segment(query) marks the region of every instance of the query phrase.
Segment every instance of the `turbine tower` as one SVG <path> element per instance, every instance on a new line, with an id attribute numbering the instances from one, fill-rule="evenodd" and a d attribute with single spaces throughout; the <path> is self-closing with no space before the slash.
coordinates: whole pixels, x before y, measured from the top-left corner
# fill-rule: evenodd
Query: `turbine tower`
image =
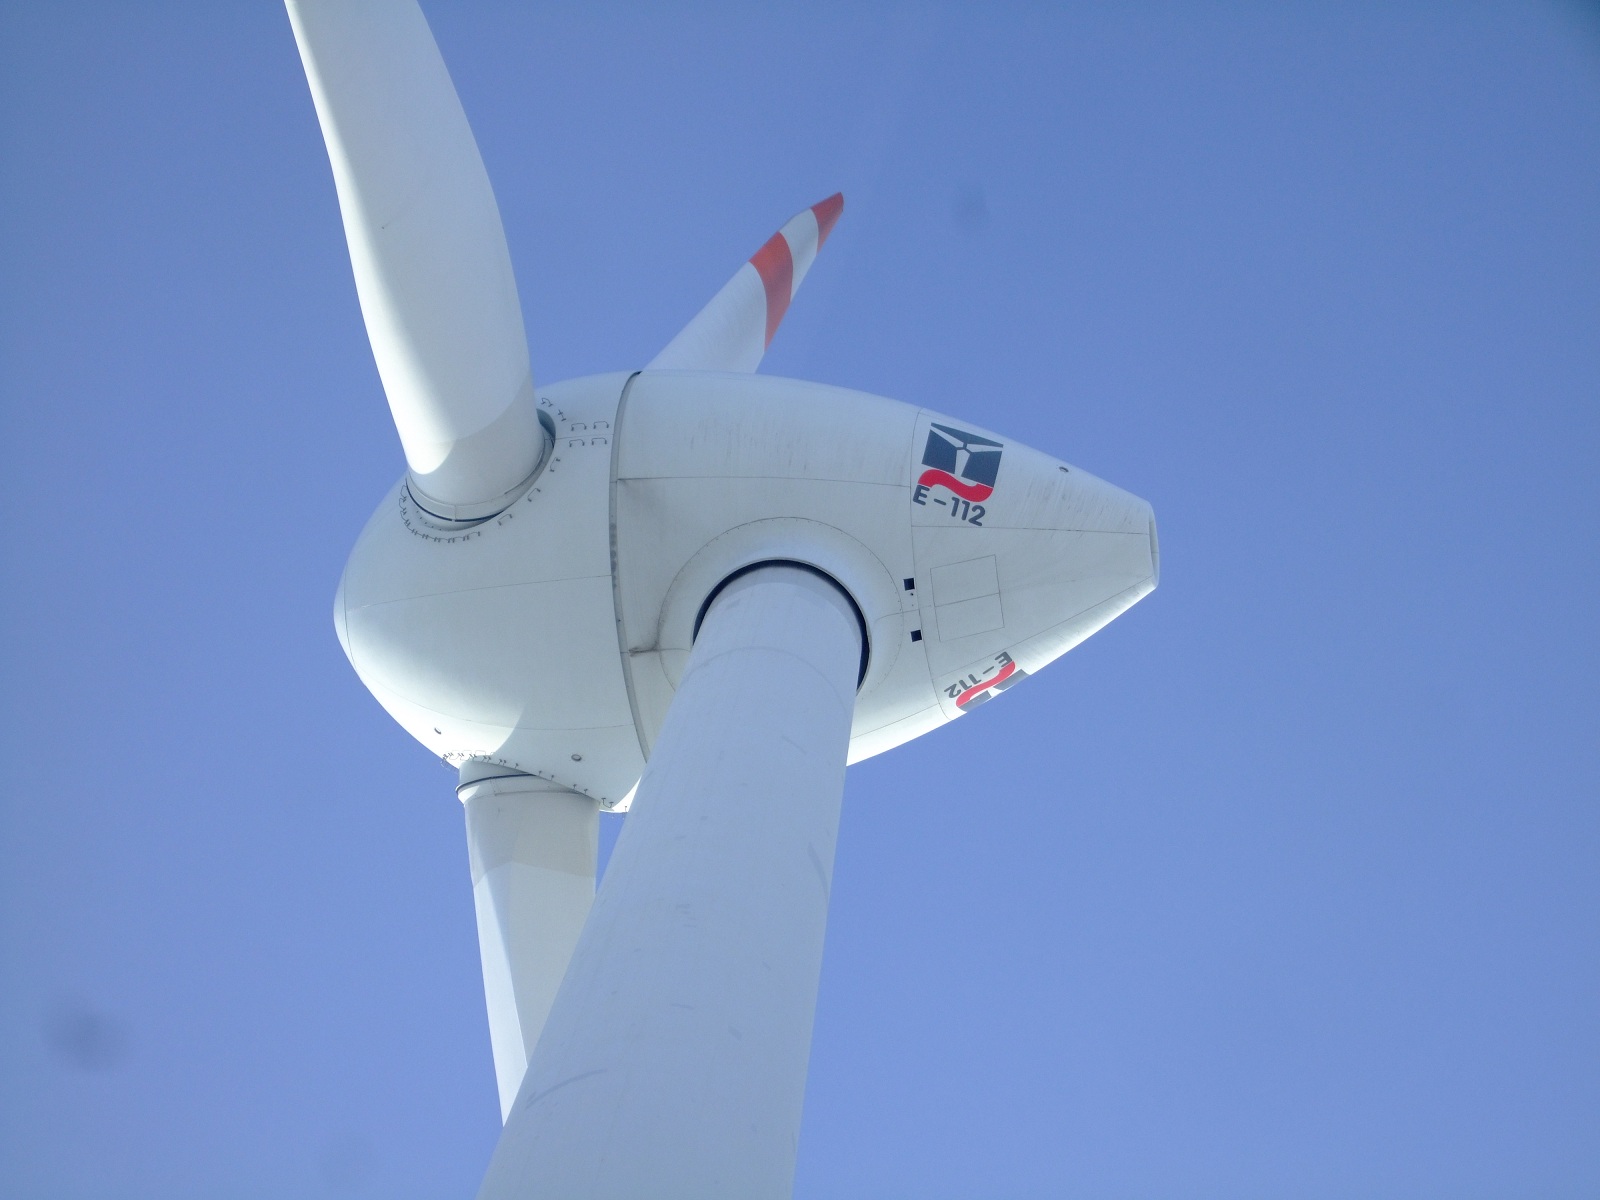
<path id="1" fill-rule="evenodd" d="M 493 1054 L 505 1126 L 479 1195 L 484 1198 L 783 1197 L 791 1188 L 846 766 L 942 726 L 1042 668 L 1153 590 L 1159 566 L 1150 505 L 1088 473 L 963 420 L 857 391 L 753 373 L 844 206 L 835 194 L 785 223 L 645 368 L 535 386 L 509 255 L 492 189 L 449 75 L 415 0 L 287 0 L 333 171 L 362 312 L 408 466 L 353 548 L 335 599 L 335 628 L 354 669 L 381 704 L 430 751 L 459 767 Z M 602 887 L 595 892 L 598 813 L 630 811 Z"/>

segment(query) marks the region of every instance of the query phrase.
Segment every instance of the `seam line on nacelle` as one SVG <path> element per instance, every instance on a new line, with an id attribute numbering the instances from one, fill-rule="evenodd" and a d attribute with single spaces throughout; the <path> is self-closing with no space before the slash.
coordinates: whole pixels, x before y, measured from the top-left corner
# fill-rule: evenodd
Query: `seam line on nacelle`
<path id="1" fill-rule="evenodd" d="M 617 476 L 617 482 L 681 481 L 708 481 L 737 480 L 759 482 L 796 482 L 852 485 L 870 487 L 891 488 L 910 492 L 911 485 L 904 482 L 892 482 L 846 478 L 837 479 L 829 477 L 805 475 L 762 475 L 756 476 L 715 473 L 717 474 L 680 474 L 666 475 L 658 474 Z"/>
<path id="2" fill-rule="evenodd" d="M 621 591 L 618 528 L 618 501 L 620 454 L 623 441 L 623 421 L 632 386 L 641 373 L 635 370 L 624 383 L 612 421 L 613 430 L 608 497 L 609 504 L 608 521 L 611 580 L 617 641 L 627 700 L 642 758 L 647 765 L 651 748 L 647 745 L 636 692 L 630 648 L 631 640 L 626 629 Z"/>

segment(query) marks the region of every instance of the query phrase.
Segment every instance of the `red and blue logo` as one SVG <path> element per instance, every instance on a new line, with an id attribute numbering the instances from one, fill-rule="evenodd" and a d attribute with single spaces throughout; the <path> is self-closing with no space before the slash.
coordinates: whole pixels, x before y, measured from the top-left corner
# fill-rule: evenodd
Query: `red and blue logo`
<path id="1" fill-rule="evenodd" d="M 919 505 L 934 504 L 947 507 L 954 518 L 979 526 L 985 514 L 982 502 L 988 500 L 995 490 L 1003 449 L 1002 443 L 953 427 L 933 423 L 930 428 L 922 459 L 923 470 L 913 492 L 912 501 Z M 936 487 L 952 493 L 949 500 L 931 494 Z"/>

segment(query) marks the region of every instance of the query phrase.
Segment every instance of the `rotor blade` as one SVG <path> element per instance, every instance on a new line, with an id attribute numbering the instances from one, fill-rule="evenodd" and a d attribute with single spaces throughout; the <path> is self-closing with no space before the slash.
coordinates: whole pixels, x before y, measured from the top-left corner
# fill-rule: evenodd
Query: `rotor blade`
<path id="1" fill-rule="evenodd" d="M 508 1114 L 593 901 L 597 858 L 599 805 L 595 800 L 534 776 L 471 762 L 464 764 L 458 794 L 464 807 L 490 1032 L 503 1120 Z"/>
<path id="2" fill-rule="evenodd" d="M 794 296 L 842 211 L 844 200 L 839 192 L 797 214 L 777 232 L 648 365 L 647 369 L 680 369 L 752 372 L 758 367 Z"/>
<path id="3" fill-rule="evenodd" d="M 709 608 L 591 913 L 479 1193 L 480 1200 L 544 1197 L 578 1200 L 648 1196 L 764 1200 L 791 1192 L 862 638 L 856 609 L 832 581 L 797 566 L 760 567 L 727 585 Z"/>
<path id="4" fill-rule="evenodd" d="M 477 146 L 425 18 L 413 0 L 287 0 L 288 10 L 331 162 L 363 316 L 420 504 L 451 519 L 485 516 L 530 476 L 544 454 L 546 437 L 537 419 L 525 330 L 500 216 Z"/>

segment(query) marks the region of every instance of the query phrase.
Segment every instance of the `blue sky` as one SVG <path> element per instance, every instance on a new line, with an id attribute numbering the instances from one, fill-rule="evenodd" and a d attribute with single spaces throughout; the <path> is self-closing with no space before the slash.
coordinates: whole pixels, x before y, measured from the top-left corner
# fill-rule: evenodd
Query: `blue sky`
<path id="1" fill-rule="evenodd" d="M 797 1182 L 798 1197 L 1579 1197 L 1600 1193 L 1600 660 L 1594 623 L 1600 507 L 1600 16 L 1580 5 L 680 6 L 431 3 L 426 7 L 498 189 L 540 380 L 641 365 L 792 212 L 842 187 L 848 206 L 764 366 L 925 404 L 1027 441 L 1151 499 L 1162 525 L 1162 590 L 1058 664 L 954 725 L 850 771 Z M 403 464 L 362 331 L 329 172 L 286 18 L 273 4 L 6 5 L 0 11 L 0 391 L 8 455 L 0 881 L 0 1192 L 35 1197 L 468 1196 L 499 1130 L 454 776 L 393 726 L 343 662 L 329 613 L 344 554 Z"/>

